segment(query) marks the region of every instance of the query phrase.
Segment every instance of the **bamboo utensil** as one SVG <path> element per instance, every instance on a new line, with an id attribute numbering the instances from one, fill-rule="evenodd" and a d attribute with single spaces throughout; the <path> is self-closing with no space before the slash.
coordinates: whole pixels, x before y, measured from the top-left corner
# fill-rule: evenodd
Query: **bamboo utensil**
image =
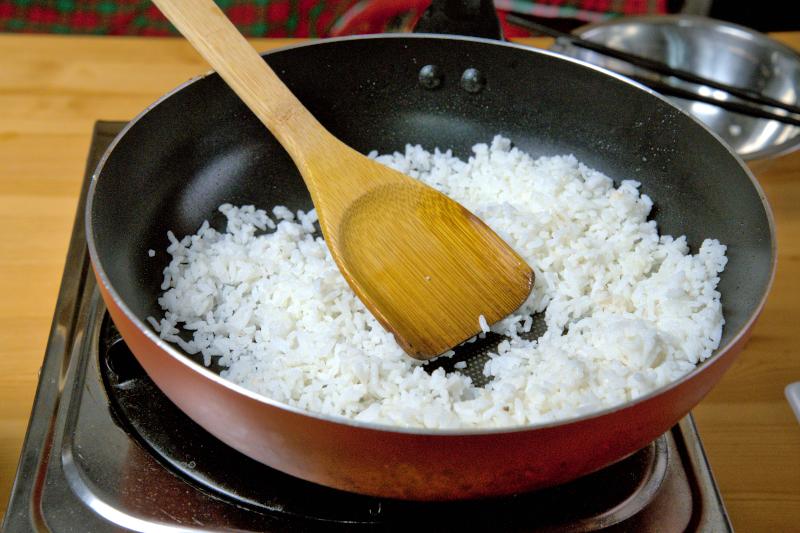
<path id="1" fill-rule="evenodd" d="M 328 247 L 346 280 L 372 313 L 411 357 L 423 359 L 433 358 L 481 331 L 480 316 L 491 325 L 516 310 L 527 298 L 534 282 L 531 268 L 485 224 L 459 204 L 418 181 L 370 160 L 331 135 L 303 106 L 211 0 L 153 0 L 158 7 L 276 137 L 290 155 L 302 175 L 312 197 Z"/>

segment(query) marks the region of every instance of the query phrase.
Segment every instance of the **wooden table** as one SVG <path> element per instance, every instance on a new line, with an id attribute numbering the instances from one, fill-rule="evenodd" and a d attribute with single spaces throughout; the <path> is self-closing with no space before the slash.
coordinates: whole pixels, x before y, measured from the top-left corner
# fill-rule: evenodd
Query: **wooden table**
<path id="1" fill-rule="evenodd" d="M 183 81 L 208 69 L 191 48 L 179 39 L 0 35 L 0 296 L 0 515 L 5 510 L 33 399 L 59 285 L 93 123 L 96 119 L 129 120 L 157 97 Z M 796 346 L 800 304 L 800 151 L 777 161 L 759 177 L 772 204 L 777 224 L 780 256 L 777 278 L 768 304 L 748 346 L 721 383 L 694 411 L 708 455 L 735 527 L 742 531 L 790 531 L 800 527 L 800 428 L 782 394 L 786 384 L 800 380 L 800 357 Z M 800 50 L 800 33 L 776 34 L 777 38 Z M 290 43 L 284 40 L 254 42 L 261 50 Z M 546 46 L 549 40 L 531 40 L 531 45 Z"/>

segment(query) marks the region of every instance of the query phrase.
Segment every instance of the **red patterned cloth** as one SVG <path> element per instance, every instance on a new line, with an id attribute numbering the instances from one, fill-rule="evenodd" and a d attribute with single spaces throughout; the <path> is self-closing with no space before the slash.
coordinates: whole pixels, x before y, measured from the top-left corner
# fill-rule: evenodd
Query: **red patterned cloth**
<path id="1" fill-rule="evenodd" d="M 125 35 L 169 35 L 177 33 L 149 0 L 0 0 L 0 31 L 16 32 L 96 34 Z M 336 19 L 344 14 L 358 0 L 215 0 L 225 13 L 245 35 L 256 37 L 313 37 L 326 36 Z"/>
<path id="2" fill-rule="evenodd" d="M 245 35 L 253 37 L 322 37 L 339 34 L 386 31 L 408 30 L 430 0 L 214 0 Z M 149 0 L 0 0 L 0 32 L 67 33 L 125 35 L 169 35 L 177 33 Z M 549 18 L 568 18 L 587 21 L 623 15 L 666 12 L 667 0 L 542 0 L 534 2 L 521 0 L 494 0 L 503 22 L 505 13 L 511 11 Z M 526 34 L 518 28 L 503 24 L 506 36 L 518 36 Z"/>
<path id="3" fill-rule="evenodd" d="M 523 37 L 531 35 L 529 31 L 506 22 L 506 14 L 513 13 L 528 15 L 542 19 L 558 19 L 557 26 L 564 30 L 589 22 L 629 15 L 662 14 L 669 12 L 669 4 L 683 4 L 678 0 L 541 0 L 536 1 L 516 0 L 494 0 L 505 37 Z M 430 5 L 430 0 L 360 0 L 340 17 L 330 30 L 332 36 L 391 31 L 411 31 L 422 13 Z"/>

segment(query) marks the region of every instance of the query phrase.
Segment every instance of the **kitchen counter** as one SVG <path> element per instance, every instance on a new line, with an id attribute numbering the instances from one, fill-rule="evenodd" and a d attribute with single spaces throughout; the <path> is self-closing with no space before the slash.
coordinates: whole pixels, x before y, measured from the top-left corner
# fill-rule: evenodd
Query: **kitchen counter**
<path id="1" fill-rule="evenodd" d="M 25 35 L 0 35 L 0 225 L 0 491 L 0 516 L 5 510 L 29 416 L 55 304 L 94 120 L 129 120 L 159 96 L 189 78 L 209 68 L 183 40 L 168 38 L 156 39 Z M 800 308 L 800 151 L 776 161 L 758 175 L 773 208 L 777 226 L 779 256 L 778 273 L 767 305 L 746 349 L 713 392 L 693 412 L 734 527 L 741 531 L 789 531 L 800 525 L 800 426 L 786 402 L 782 389 L 791 381 L 800 381 L 800 357 L 796 346 Z M 800 50 L 800 32 L 775 34 L 778 39 Z M 253 41 L 259 50 L 291 44 L 290 40 Z M 528 44 L 548 46 L 548 39 L 531 39 Z"/>

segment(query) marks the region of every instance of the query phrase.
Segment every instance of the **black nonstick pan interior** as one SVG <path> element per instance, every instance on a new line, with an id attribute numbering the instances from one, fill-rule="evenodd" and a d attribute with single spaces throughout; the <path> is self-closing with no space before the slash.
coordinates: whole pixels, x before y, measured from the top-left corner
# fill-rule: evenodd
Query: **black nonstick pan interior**
<path id="1" fill-rule="evenodd" d="M 729 262 L 719 284 L 726 322 L 722 347 L 738 333 L 761 300 L 770 279 L 772 260 L 770 224 L 757 186 L 727 149 L 699 124 L 661 99 L 592 67 L 517 46 L 470 39 L 425 36 L 383 37 L 333 40 L 267 54 L 268 62 L 313 114 L 334 134 L 361 152 L 402 150 L 407 142 L 453 150 L 457 156 L 468 158 L 471 146 L 501 133 L 532 155 L 574 154 L 578 159 L 616 179 L 636 179 L 655 203 L 653 214 L 661 233 L 685 234 L 694 251 L 707 236 L 727 244 Z M 220 224 L 216 209 L 221 203 L 252 204 L 269 210 L 275 205 L 307 210 L 312 207 L 306 188 L 284 150 L 215 74 L 189 84 L 160 102 L 137 120 L 108 155 L 97 182 L 89 216 L 99 258 L 113 288 L 140 320 L 161 314 L 156 301 L 167 256 L 167 229 L 179 236 L 195 232 L 205 219 Z M 424 66 L 433 64 L 434 79 L 419 75 Z"/>

